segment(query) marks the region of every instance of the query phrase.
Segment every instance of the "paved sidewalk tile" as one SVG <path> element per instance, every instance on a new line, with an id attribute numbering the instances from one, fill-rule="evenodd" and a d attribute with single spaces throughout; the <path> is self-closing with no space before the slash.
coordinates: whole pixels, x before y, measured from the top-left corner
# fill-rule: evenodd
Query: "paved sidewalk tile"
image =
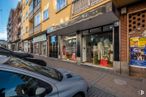
<path id="1" fill-rule="evenodd" d="M 51 58 L 45 57 L 36 56 L 36 58 L 42 59 L 46 61 L 48 65 L 52 66 L 53 67 L 59 68 L 63 68 L 71 71 L 80 75 L 89 83 L 90 87 L 89 93 L 89 97 L 146 97 L 146 93 L 143 95 L 142 96 L 138 94 L 138 91 L 143 90 L 146 92 L 146 79 L 138 79 L 129 77 L 125 77 L 115 74 L 111 71 L 106 70 L 92 67 L 88 66 L 80 65 L 74 64 L 76 63 L 65 62 L 58 59 Z"/>

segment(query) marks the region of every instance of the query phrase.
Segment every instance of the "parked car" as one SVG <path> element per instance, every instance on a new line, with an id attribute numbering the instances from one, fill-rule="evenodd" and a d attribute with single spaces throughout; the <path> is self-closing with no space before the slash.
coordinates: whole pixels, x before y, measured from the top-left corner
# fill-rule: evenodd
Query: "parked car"
<path id="1" fill-rule="evenodd" d="M 8 56 L 12 56 L 20 58 L 34 63 L 37 64 L 41 65 L 42 66 L 46 66 L 47 65 L 45 61 L 39 59 L 33 58 L 35 57 L 31 54 L 20 51 L 12 51 L 2 47 L 0 47 L 0 54 Z"/>
<path id="2" fill-rule="evenodd" d="M 63 69 L 56 69 L 51 67 L 45 66 L 40 66 L 30 62 L 14 57 L 12 57 L 0 56 L 0 59 L 3 59 L 3 61 L 0 61 L 0 97 L 87 97 L 88 86 L 85 80 L 78 75 L 75 74 Z"/>
<path id="3" fill-rule="evenodd" d="M 21 58 L 27 58 L 25 57 L 33 58 L 33 55 L 28 53 L 23 52 L 21 51 L 22 52 L 18 51 L 12 51 L 8 49 L 1 47 L 0 48 L 0 54 L 5 54 L 9 56 L 9 55 Z"/>

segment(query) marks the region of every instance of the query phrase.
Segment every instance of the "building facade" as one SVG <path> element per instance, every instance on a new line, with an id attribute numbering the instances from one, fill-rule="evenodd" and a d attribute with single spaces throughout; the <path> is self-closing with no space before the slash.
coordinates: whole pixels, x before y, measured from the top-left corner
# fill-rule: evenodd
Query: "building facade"
<path id="1" fill-rule="evenodd" d="M 52 38 L 49 36 L 49 32 L 53 30 L 56 25 L 59 25 L 69 21 L 70 17 L 71 8 L 69 4 L 71 3 L 71 0 L 50 0 L 51 1 L 45 0 L 22 0 L 23 8 L 23 13 L 22 11 L 23 17 L 23 21 L 24 21 L 22 25 L 23 25 L 23 37 L 24 51 L 27 52 L 28 52 L 41 55 L 58 57 L 57 51 L 58 52 L 57 44 L 51 43 L 49 40 Z M 65 13 L 67 14 L 64 14 Z"/>
<path id="2" fill-rule="evenodd" d="M 131 0 L 127 1 L 119 0 L 22 0 L 22 11 L 21 40 L 23 50 L 26 52 L 50 57 L 59 58 L 66 61 L 70 61 L 75 62 L 80 64 L 84 64 L 92 66 L 97 67 L 112 69 L 117 72 L 121 74 L 128 75 L 136 75 L 144 77 L 145 72 L 146 48 L 146 27 L 145 29 L 146 21 L 145 7 L 146 1 Z M 15 38 L 16 34 L 14 35 L 9 34 L 9 41 L 16 40 L 13 42 L 17 41 Z M 10 21 L 8 25 L 9 31 L 16 32 L 14 28 L 10 28 L 13 22 Z M 10 17 L 12 17 L 15 11 L 11 11 Z M 11 20 L 15 21 L 15 18 Z"/>
<path id="3" fill-rule="evenodd" d="M 121 66 L 123 66 L 125 72 L 128 72 L 130 75 L 135 76 L 146 77 L 145 72 L 146 74 L 146 5 L 145 7 L 146 3 L 144 0 L 138 1 L 140 0 L 132 0 L 124 2 L 121 0 L 113 0 L 114 3 L 118 9 L 120 14 L 119 16 L 120 22 L 120 33 L 121 31 L 120 37 L 120 41 L 121 45 L 120 50 Z"/>
<path id="4" fill-rule="evenodd" d="M 14 11 L 15 10 L 11 9 L 8 21 L 7 30 L 7 36 L 8 40 L 7 38 L 8 42 L 8 48 L 11 49 L 12 49 L 12 44 L 11 44 L 13 40 L 12 37 L 13 39 L 13 25 L 12 27 L 13 23 L 13 19 Z"/>
<path id="5" fill-rule="evenodd" d="M 112 69 L 117 60 L 119 63 L 119 24 L 117 16 L 114 13 L 115 9 L 111 1 L 112 0 L 79 0 L 72 2 L 72 4 L 71 18 L 68 23 L 61 26 L 50 34 L 52 36 L 51 39 L 53 41 L 58 40 L 58 49 L 59 47 L 58 57 L 64 60 L 77 62 L 78 63 L 82 63 L 93 66 L 103 67 Z M 59 37 L 54 37 L 54 36 L 58 36 Z"/>
<path id="6" fill-rule="evenodd" d="M 12 9 L 10 13 L 8 24 L 7 30 L 8 32 L 8 42 L 10 43 L 9 48 L 13 50 L 16 50 L 17 51 L 21 49 L 21 40 L 20 42 L 21 35 L 20 37 L 21 33 L 21 2 L 19 2 L 16 8 L 17 9 Z"/>

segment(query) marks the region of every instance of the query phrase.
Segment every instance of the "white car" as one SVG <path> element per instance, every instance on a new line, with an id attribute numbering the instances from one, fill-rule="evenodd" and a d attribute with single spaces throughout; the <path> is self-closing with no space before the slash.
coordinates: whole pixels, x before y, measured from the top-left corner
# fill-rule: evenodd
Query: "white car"
<path id="1" fill-rule="evenodd" d="M 2 60 L 4 61 L 0 60 L 0 97 L 87 97 L 88 85 L 86 81 L 78 75 L 72 73 L 63 69 L 56 69 L 46 66 L 42 66 L 31 63 L 18 58 L 12 57 L 10 57 L 0 56 L 0 59 L 4 59 Z"/>

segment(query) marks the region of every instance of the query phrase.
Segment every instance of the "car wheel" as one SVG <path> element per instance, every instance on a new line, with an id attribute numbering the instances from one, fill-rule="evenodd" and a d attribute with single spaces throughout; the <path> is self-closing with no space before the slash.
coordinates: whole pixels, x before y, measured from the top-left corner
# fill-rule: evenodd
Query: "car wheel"
<path id="1" fill-rule="evenodd" d="M 74 96 L 72 97 L 85 97 L 80 93 L 79 93 Z"/>

